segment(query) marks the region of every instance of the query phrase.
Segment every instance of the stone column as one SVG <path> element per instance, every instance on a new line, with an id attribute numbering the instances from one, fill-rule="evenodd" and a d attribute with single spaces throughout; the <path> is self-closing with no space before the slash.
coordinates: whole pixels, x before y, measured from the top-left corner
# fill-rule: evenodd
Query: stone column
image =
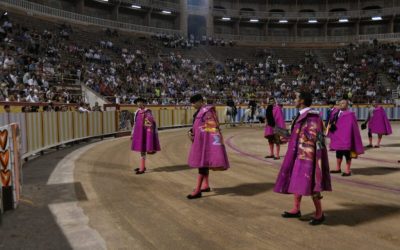
<path id="1" fill-rule="evenodd" d="M 76 3 L 76 12 L 79 14 L 83 14 L 84 12 L 84 0 L 78 0 Z"/>
<path id="2" fill-rule="evenodd" d="M 360 35 L 360 20 L 357 20 L 356 24 L 354 25 L 356 25 L 355 29 L 355 33 L 357 37 L 358 36 Z"/>
<path id="3" fill-rule="evenodd" d="M 146 26 L 150 26 L 151 22 L 151 18 L 152 8 L 150 8 L 146 14 L 145 17 L 144 23 Z"/>
<path id="4" fill-rule="evenodd" d="M 119 10 L 120 2 L 115 2 L 113 6 L 112 7 L 112 19 L 114 20 L 118 20 L 119 12 Z"/>
<path id="5" fill-rule="evenodd" d="M 394 26 L 395 16 L 392 16 L 392 17 L 389 24 L 389 33 L 394 33 Z"/>
<path id="6" fill-rule="evenodd" d="M 238 20 L 236 20 L 234 24 L 234 35 L 240 35 L 240 21 Z"/>
<path id="7" fill-rule="evenodd" d="M 187 4 L 187 0 L 180 0 L 180 5 L 179 22 L 179 30 L 182 32 L 183 36 L 187 37 L 188 27 L 188 15 Z"/>
<path id="8" fill-rule="evenodd" d="M 269 30 L 268 31 L 269 22 L 268 21 L 262 26 L 264 27 L 263 30 L 263 36 L 266 36 L 267 38 L 268 34 Z"/>
<path id="9" fill-rule="evenodd" d="M 213 15 L 214 1 L 212 0 L 210 0 L 206 2 L 208 2 L 208 7 L 207 5 L 208 12 L 206 18 L 207 34 L 208 38 L 210 36 L 214 36 L 214 19 Z"/>

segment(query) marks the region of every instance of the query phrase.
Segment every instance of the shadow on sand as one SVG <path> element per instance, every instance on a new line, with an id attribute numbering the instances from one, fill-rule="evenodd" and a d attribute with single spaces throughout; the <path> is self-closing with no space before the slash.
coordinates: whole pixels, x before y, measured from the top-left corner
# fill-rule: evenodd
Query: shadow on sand
<path id="1" fill-rule="evenodd" d="M 357 175 L 364 175 L 368 176 L 379 175 L 384 175 L 399 172 L 400 170 L 400 168 L 390 167 L 385 167 L 375 166 L 377 167 L 361 168 L 353 169 L 352 172 Z"/>
<path id="2" fill-rule="evenodd" d="M 213 189 L 213 190 L 216 194 L 217 195 L 223 195 L 244 196 L 253 196 L 267 191 L 273 188 L 274 187 L 274 183 L 267 183 L 263 182 L 261 183 L 257 183 L 241 184 L 233 187 L 217 188 Z"/>
<path id="3" fill-rule="evenodd" d="M 346 207 L 342 209 L 328 210 L 324 211 L 326 218 L 324 225 L 333 226 L 345 225 L 348 226 L 355 226 L 383 219 L 400 213 L 400 207 L 394 205 L 366 204 L 356 204 L 358 205 L 350 204 L 341 204 Z M 314 214 L 307 214 L 300 219 L 303 221 L 309 220 Z"/>

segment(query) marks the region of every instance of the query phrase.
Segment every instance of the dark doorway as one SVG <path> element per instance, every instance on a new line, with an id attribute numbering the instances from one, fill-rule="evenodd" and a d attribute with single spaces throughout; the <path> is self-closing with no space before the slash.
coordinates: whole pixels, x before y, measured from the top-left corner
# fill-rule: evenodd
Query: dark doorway
<path id="1" fill-rule="evenodd" d="M 194 37 L 194 39 L 199 40 L 201 40 L 201 37 L 206 35 L 206 20 L 204 16 L 193 15 L 189 15 L 191 16 L 188 16 L 188 32 L 189 38 L 192 34 Z"/>

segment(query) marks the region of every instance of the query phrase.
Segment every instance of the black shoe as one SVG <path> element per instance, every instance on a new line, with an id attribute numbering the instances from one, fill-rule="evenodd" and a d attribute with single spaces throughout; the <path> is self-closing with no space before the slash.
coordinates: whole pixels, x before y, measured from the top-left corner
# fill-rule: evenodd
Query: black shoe
<path id="1" fill-rule="evenodd" d="M 135 168 L 134 171 L 136 171 L 136 172 L 140 170 L 140 168 Z M 144 168 L 144 171 L 146 171 L 146 168 Z"/>
<path id="2" fill-rule="evenodd" d="M 263 158 L 276 158 L 272 155 L 268 155 L 270 156 L 266 156 Z"/>
<path id="3" fill-rule="evenodd" d="M 200 192 L 195 195 L 193 195 L 191 194 L 187 195 L 187 199 L 194 199 L 201 198 L 202 197 L 202 193 Z"/>
<path id="4" fill-rule="evenodd" d="M 201 188 L 201 192 L 211 192 L 211 188 L 209 186 L 208 188 L 202 189 Z"/>
<path id="5" fill-rule="evenodd" d="M 279 160 L 281 158 L 279 157 L 274 157 L 274 160 Z"/>
<path id="6" fill-rule="evenodd" d="M 145 169 L 144 171 L 137 170 L 139 171 L 136 171 L 136 175 L 143 174 L 145 173 Z"/>
<path id="7" fill-rule="evenodd" d="M 379 145 L 375 145 L 374 148 L 380 148 L 380 146 Z"/>
<path id="8" fill-rule="evenodd" d="M 351 176 L 351 172 L 347 173 L 342 173 L 342 176 L 346 177 Z"/>
<path id="9" fill-rule="evenodd" d="M 286 211 L 285 210 L 283 214 L 280 215 L 284 218 L 300 218 L 301 216 L 301 212 L 299 211 L 296 213 L 291 213 Z"/>
<path id="10" fill-rule="evenodd" d="M 373 146 L 374 145 L 370 144 L 365 147 L 367 148 L 372 148 Z"/>
<path id="11" fill-rule="evenodd" d="M 331 170 L 330 173 L 342 173 L 340 169 L 338 170 Z"/>
<path id="12" fill-rule="evenodd" d="M 318 225 L 322 224 L 325 220 L 325 218 L 324 214 L 322 214 L 321 218 L 317 219 L 316 218 L 312 218 L 309 222 L 309 225 L 315 226 L 313 225 Z"/>

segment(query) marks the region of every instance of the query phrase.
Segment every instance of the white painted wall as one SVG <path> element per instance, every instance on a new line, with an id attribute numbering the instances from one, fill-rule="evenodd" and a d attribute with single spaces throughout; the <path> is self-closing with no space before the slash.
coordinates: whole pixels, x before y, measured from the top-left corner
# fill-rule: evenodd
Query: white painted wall
<path id="1" fill-rule="evenodd" d="M 104 104 L 106 104 L 110 103 L 103 99 L 103 97 L 99 94 L 85 85 L 83 84 L 81 84 L 82 88 L 82 92 L 85 102 L 89 103 L 92 108 L 97 101 L 99 105 L 101 107 L 103 107 Z"/>

